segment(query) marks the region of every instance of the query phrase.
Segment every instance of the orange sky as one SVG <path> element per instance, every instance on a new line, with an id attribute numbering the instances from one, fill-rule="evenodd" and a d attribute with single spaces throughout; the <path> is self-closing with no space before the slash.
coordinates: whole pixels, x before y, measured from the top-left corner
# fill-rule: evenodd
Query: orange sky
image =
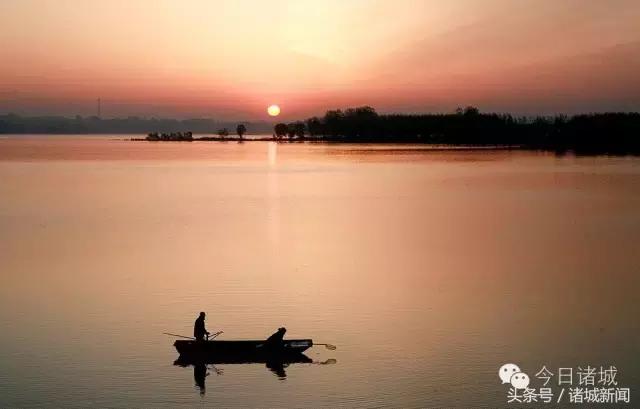
<path id="1" fill-rule="evenodd" d="M 473 104 L 485 111 L 508 111 L 518 113 L 542 113 L 640 109 L 640 1 L 539 0 L 415 1 L 406 0 L 265 1 L 129 1 L 1 0 L 0 5 L 0 113 L 94 115 L 98 96 L 103 100 L 103 116 L 130 116 L 213 117 L 223 119 L 267 119 L 266 106 L 279 103 L 285 120 L 323 113 L 327 109 L 368 104 L 383 112 L 449 112 L 459 105 Z"/>

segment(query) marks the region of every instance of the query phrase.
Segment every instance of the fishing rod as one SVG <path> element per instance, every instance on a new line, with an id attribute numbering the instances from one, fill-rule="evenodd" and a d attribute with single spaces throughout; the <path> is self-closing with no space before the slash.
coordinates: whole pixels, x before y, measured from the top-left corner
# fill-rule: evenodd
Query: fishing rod
<path id="1" fill-rule="evenodd" d="M 188 339 L 195 340 L 195 338 L 177 334 L 175 334 L 164 332 L 163 334 L 176 337 Z M 208 337 L 209 340 L 211 340 L 216 337 L 223 333 L 223 331 L 220 331 L 210 335 L 212 336 Z"/>
<path id="2" fill-rule="evenodd" d="M 163 334 L 176 337 L 188 339 L 195 340 L 195 338 L 194 337 L 190 337 L 177 334 L 175 334 L 164 332 Z"/>
<path id="3" fill-rule="evenodd" d="M 331 350 L 336 350 L 337 348 L 335 345 L 326 343 L 313 343 L 314 347 L 316 345 L 321 345 L 326 347 L 326 349 Z M 188 339 L 195 340 L 195 338 L 177 334 L 175 334 L 164 332 L 163 334 L 176 337 Z M 214 338 L 223 333 L 223 331 L 220 331 L 215 333 L 208 339 L 210 340 Z M 260 344 L 261 347 L 264 344 Z"/>

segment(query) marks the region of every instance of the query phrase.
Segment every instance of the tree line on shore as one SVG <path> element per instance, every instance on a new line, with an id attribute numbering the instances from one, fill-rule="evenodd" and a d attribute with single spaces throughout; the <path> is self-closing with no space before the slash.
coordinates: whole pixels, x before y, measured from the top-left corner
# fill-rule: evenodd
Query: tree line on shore
<path id="1" fill-rule="evenodd" d="M 313 117 L 301 122 L 276 125 L 274 130 L 276 137 L 303 138 L 306 132 L 313 138 L 329 141 L 356 142 L 382 142 L 419 143 L 484 146 L 517 146 L 525 148 L 586 153 L 610 153 L 615 154 L 640 153 L 640 113 L 602 113 L 582 114 L 569 117 L 564 115 L 529 117 L 515 117 L 509 114 L 482 113 L 475 107 L 458 108 L 455 112 L 448 114 L 378 114 L 373 107 L 364 106 L 343 110 L 328 110 L 323 117 Z"/>
<path id="2" fill-rule="evenodd" d="M 518 146 L 524 148 L 585 153 L 640 154 L 640 113 L 600 113 L 582 114 L 569 117 L 564 115 L 529 117 L 515 117 L 509 114 L 483 113 L 474 107 L 458 108 L 455 112 L 446 114 L 379 114 L 371 106 L 344 109 L 330 110 L 320 117 L 315 116 L 302 121 L 276 124 L 273 130 L 273 140 L 307 140 L 338 142 L 382 142 L 488 146 Z M 175 120 L 130 118 L 105 120 L 95 117 L 85 118 L 37 117 L 27 118 L 9 114 L 0 116 L 0 133 L 93 133 L 110 132 L 114 133 L 155 131 L 145 139 L 155 141 L 194 141 L 192 132 L 211 133 L 217 123 L 207 119 Z M 253 132 L 269 132 L 271 125 L 264 123 L 249 123 L 236 125 L 237 139 L 242 140 L 249 126 Z M 230 124 L 217 130 L 218 138 L 208 137 L 196 138 L 202 140 L 231 140 L 229 128 L 234 125 Z"/>

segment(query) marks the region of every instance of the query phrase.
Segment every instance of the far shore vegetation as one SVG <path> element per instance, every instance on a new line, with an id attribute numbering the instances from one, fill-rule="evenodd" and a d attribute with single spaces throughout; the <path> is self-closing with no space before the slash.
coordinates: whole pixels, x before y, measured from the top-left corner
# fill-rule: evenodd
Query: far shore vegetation
<path id="1" fill-rule="evenodd" d="M 449 114 L 378 114 L 373 107 L 365 106 L 341 110 L 328 110 L 323 117 L 314 117 L 289 123 L 278 123 L 273 126 L 263 122 L 257 123 L 226 124 L 216 128 L 212 120 L 169 120 L 130 118 L 126 119 L 74 118 L 49 117 L 45 118 L 22 117 L 15 115 L 0 115 L 0 133 L 104 133 L 111 125 L 110 133 L 150 132 L 145 139 L 151 141 L 242 141 L 271 140 L 292 142 L 299 141 L 365 143 L 415 143 L 459 146 L 504 147 L 572 152 L 584 154 L 640 154 L 640 113 L 593 113 L 570 116 L 560 115 L 555 116 L 517 117 L 509 114 L 483 113 L 474 107 L 459 108 Z M 248 133 L 263 134 L 269 132 L 273 136 L 245 138 Z M 192 132 L 198 132 L 209 136 L 194 137 Z M 127 121 L 136 125 L 128 128 Z M 235 134 L 230 133 L 229 128 L 235 129 Z"/>

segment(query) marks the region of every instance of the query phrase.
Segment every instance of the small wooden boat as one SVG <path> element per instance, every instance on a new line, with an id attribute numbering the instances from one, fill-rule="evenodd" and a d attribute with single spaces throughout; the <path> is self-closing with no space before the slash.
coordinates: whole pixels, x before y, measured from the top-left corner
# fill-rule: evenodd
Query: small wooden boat
<path id="1" fill-rule="evenodd" d="M 195 359 L 199 358 L 206 359 L 213 357 L 223 357 L 229 360 L 249 360 L 257 362 L 265 361 L 272 357 L 278 357 L 297 356 L 314 345 L 312 339 L 298 339 L 296 340 L 284 340 L 282 346 L 278 348 L 270 348 L 266 346 L 264 340 L 209 340 L 205 341 L 183 340 L 179 340 L 175 341 L 174 346 L 182 358 L 189 359 Z"/>

